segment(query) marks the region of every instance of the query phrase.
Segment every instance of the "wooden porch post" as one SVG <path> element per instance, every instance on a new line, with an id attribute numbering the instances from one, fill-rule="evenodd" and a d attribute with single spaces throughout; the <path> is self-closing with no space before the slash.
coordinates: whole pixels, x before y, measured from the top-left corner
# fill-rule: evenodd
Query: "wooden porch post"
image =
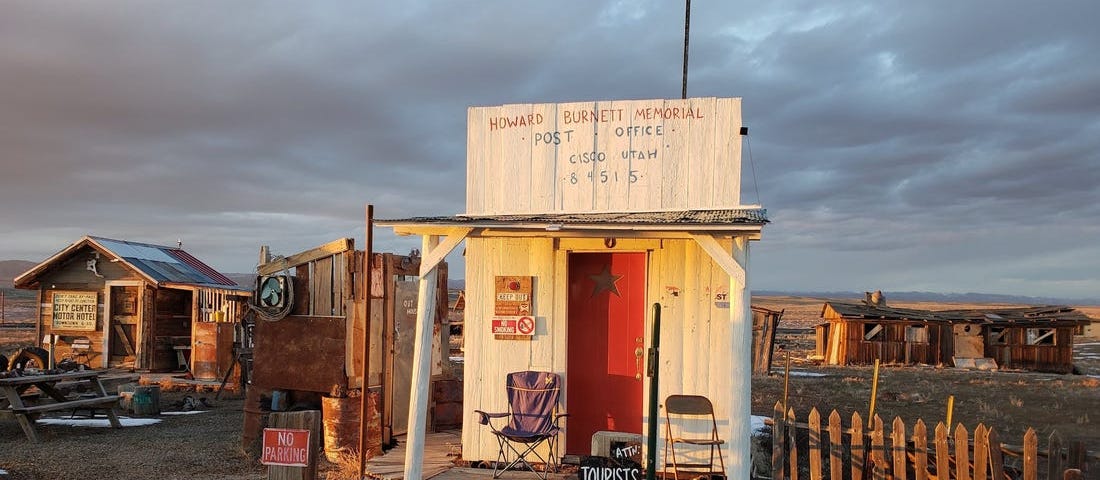
<path id="1" fill-rule="evenodd" d="M 731 428 L 729 443 L 730 461 L 726 462 L 726 478 L 749 478 L 751 466 L 751 386 L 752 364 L 751 360 L 752 334 L 751 292 L 748 285 L 749 238 L 744 236 L 734 237 L 732 252 L 727 252 L 715 237 L 707 234 L 690 234 L 703 249 L 729 275 L 730 325 L 729 348 L 732 356 L 729 411 L 727 415 L 730 420 Z"/>
<path id="2" fill-rule="evenodd" d="M 731 348 L 734 358 L 731 373 L 733 380 L 729 416 L 731 423 L 730 453 L 731 461 L 726 464 L 726 478 L 749 478 L 751 469 L 751 352 L 752 330 L 751 295 L 746 274 L 739 283 L 731 274 L 729 289 L 730 295 Z M 748 272 L 749 252 L 749 241 L 747 237 L 734 237 L 733 258 L 743 272 Z"/>
<path id="3" fill-rule="evenodd" d="M 438 287 L 438 265 L 466 236 L 473 229 L 467 228 L 457 228 L 451 230 L 442 244 L 438 235 L 424 235 L 422 243 L 417 316 L 412 372 L 410 402 L 404 471 L 404 479 L 418 479 L 422 477 L 422 465 L 431 371 L 431 349 L 437 301 L 436 294 Z"/>

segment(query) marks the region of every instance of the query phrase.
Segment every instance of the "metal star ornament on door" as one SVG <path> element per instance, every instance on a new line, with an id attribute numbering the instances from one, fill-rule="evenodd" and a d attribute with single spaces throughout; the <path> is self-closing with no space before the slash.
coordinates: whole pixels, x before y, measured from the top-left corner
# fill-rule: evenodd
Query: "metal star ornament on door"
<path id="1" fill-rule="evenodd" d="M 607 291 L 612 293 L 617 296 L 621 297 L 616 285 L 616 282 L 624 276 L 620 275 L 613 275 L 610 270 L 610 265 L 605 265 L 603 270 L 601 273 L 594 275 L 589 275 L 589 278 L 596 283 L 591 296 L 595 297 L 602 292 Z"/>

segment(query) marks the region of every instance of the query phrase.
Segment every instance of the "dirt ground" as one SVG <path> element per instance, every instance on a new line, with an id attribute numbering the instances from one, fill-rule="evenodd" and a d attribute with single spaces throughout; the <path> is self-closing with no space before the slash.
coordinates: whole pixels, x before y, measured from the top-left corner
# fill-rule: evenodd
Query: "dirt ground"
<path id="1" fill-rule="evenodd" d="M 184 395 L 205 396 L 213 405 L 202 414 L 158 417 L 163 421 L 154 425 L 118 429 L 41 426 L 44 443 L 28 444 L 16 420 L 0 417 L 0 469 L 7 470 L 11 479 L 209 479 L 256 480 L 266 478 L 264 466 L 249 461 L 240 447 L 243 400 L 238 396 L 213 402 L 213 395 L 190 392 L 165 392 L 161 410 L 172 411 Z M 928 367 L 890 367 L 882 369 L 876 411 L 887 423 L 898 415 L 909 424 L 920 418 L 932 425 L 944 419 L 948 395 L 955 395 L 954 420 L 970 427 L 980 422 L 997 429 L 1004 443 L 1021 445 L 1024 429 L 1035 427 L 1044 447 L 1051 432 L 1056 430 L 1067 441 L 1082 440 L 1093 453 L 1100 449 L 1100 339 L 1077 338 L 1076 361 L 1088 375 L 1056 375 L 1021 372 L 984 372 Z M 853 411 L 866 415 L 871 389 L 872 367 L 823 367 L 805 359 L 814 345 L 804 338 L 780 341 L 775 368 L 781 371 L 787 351 L 791 354 L 792 371 L 798 372 L 789 378 L 789 403 L 801 419 L 815 406 L 825 415 L 836 408 L 848 422 Z M 803 328 L 816 324 L 823 300 L 791 297 L 754 298 L 754 304 L 786 311 L 782 327 Z M 773 405 L 783 397 L 783 377 L 777 376 L 753 378 L 753 413 L 770 416 Z M 34 339 L 33 332 L 0 330 L 0 352 L 7 352 Z M 348 467 L 323 463 L 320 478 L 328 480 L 344 479 Z M 928 308 L 965 308 L 971 305 L 942 305 L 890 302 L 895 305 Z M 1100 318 L 1100 307 L 1082 309 L 1093 318 Z"/>

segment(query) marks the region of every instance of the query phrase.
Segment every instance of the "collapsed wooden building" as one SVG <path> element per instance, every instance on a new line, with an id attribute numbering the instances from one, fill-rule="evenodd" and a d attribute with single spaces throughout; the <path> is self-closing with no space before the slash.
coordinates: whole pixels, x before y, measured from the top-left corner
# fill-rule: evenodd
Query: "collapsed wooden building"
<path id="1" fill-rule="evenodd" d="M 1064 306 L 1045 306 L 979 309 L 942 310 L 938 311 L 891 307 L 883 305 L 829 301 L 824 304 L 821 315 L 825 321 L 816 326 L 817 354 L 829 365 L 866 365 L 878 360 L 886 364 L 971 365 L 977 359 L 991 359 L 998 367 L 1060 373 L 1073 371 L 1073 334 L 1080 328 L 1091 323 L 1091 319 L 1073 308 Z"/>
<path id="2" fill-rule="evenodd" d="M 54 352 L 56 358 L 72 357 L 92 367 L 114 367 L 150 371 L 191 371 L 196 378 L 217 379 L 232 366 L 233 325 L 243 315 L 250 292 L 180 248 L 89 236 L 85 236 L 13 280 L 15 288 L 38 290 L 37 337 L 41 346 Z"/>

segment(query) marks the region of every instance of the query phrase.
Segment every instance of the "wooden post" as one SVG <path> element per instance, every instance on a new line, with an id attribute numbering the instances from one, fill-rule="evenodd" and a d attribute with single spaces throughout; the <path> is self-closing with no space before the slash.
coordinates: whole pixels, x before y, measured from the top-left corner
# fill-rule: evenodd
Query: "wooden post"
<path id="1" fill-rule="evenodd" d="M 850 441 L 851 445 L 850 450 L 851 454 L 851 458 L 850 462 L 852 479 L 864 479 L 864 468 L 866 464 L 866 455 L 864 447 L 864 438 L 863 433 L 862 420 L 857 412 L 853 412 L 851 422 L 851 437 Z"/>
<path id="2" fill-rule="evenodd" d="M 362 275 L 362 293 L 365 305 L 365 314 L 363 331 L 362 360 L 362 391 L 360 397 L 360 421 L 358 455 L 358 471 L 361 479 L 365 474 L 369 430 L 368 395 L 369 391 L 371 323 L 371 306 L 372 300 L 371 289 L 372 273 L 371 275 L 373 239 L 373 204 L 366 205 L 365 247 Z M 354 323 L 354 314 L 345 316 Z M 354 286 L 349 284 L 348 288 L 354 291 Z"/>
<path id="3" fill-rule="evenodd" d="M 833 479 L 838 479 L 842 478 L 843 466 L 843 438 L 841 420 L 840 414 L 834 409 L 829 417 L 829 425 L 828 430 L 829 434 L 830 468 L 830 474 L 828 478 Z"/>
<path id="4" fill-rule="evenodd" d="M 798 458 L 797 433 L 798 429 L 795 414 L 793 409 L 788 409 L 786 415 L 786 423 L 788 427 L 786 431 L 786 441 L 789 458 L 789 476 L 790 480 L 798 480 L 799 474 Z"/>
<path id="5" fill-rule="evenodd" d="M 1053 431 L 1048 438 L 1047 467 L 1047 479 L 1057 479 L 1064 471 L 1062 455 L 1062 446 L 1063 440 L 1057 431 Z"/>
<path id="6" fill-rule="evenodd" d="M 955 448 L 956 474 L 955 478 L 959 480 L 970 480 L 971 476 L 970 474 L 969 437 L 967 429 L 960 423 L 955 430 Z"/>
<path id="7" fill-rule="evenodd" d="M 728 390 L 730 400 L 728 415 L 731 425 L 729 440 L 730 461 L 726 463 L 726 470 L 725 474 L 727 478 L 749 478 L 751 471 L 751 406 L 752 402 L 751 391 L 752 362 L 751 355 L 752 333 L 751 292 L 747 283 L 750 251 L 748 237 L 735 237 L 733 243 L 732 255 L 735 265 L 735 275 L 729 275 L 730 308 L 730 333 L 729 344 L 732 352 L 731 383 L 732 391 Z"/>
<path id="8" fill-rule="evenodd" d="M 893 473 L 895 480 L 906 480 L 907 476 L 906 467 L 907 463 L 906 448 L 906 438 L 904 421 L 900 417 L 896 416 L 892 423 L 891 438 L 891 446 L 893 466 Z"/>
<path id="9" fill-rule="evenodd" d="M 779 479 L 786 478 L 784 457 L 788 454 L 785 448 L 786 433 L 785 412 L 781 402 L 777 402 L 774 407 L 773 411 L 772 452 L 772 478 Z"/>
<path id="10" fill-rule="evenodd" d="M 308 463 L 306 467 L 268 466 L 268 480 L 315 480 L 317 476 L 317 457 L 320 451 L 320 443 L 322 412 L 317 410 L 307 410 L 309 411 L 285 412 L 271 412 L 269 419 L 269 427 L 274 428 L 301 429 L 310 431 Z"/>
<path id="11" fill-rule="evenodd" d="M 954 395 L 949 395 L 947 403 L 946 421 L 945 422 L 949 428 L 952 422 L 954 400 Z"/>
<path id="12" fill-rule="evenodd" d="M 868 420 L 869 422 L 873 421 L 876 404 L 878 382 L 879 376 L 880 360 L 876 359 L 874 365 L 872 389 L 869 407 Z"/>
<path id="13" fill-rule="evenodd" d="M 822 480 L 822 441 L 820 415 L 816 407 L 812 408 L 808 418 L 809 430 L 809 441 L 808 450 L 810 462 L 810 476 L 811 480 Z"/>
<path id="14" fill-rule="evenodd" d="M 786 360 L 784 372 L 784 384 L 782 401 L 784 410 L 788 409 L 789 389 L 790 367 L 790 351 L 786 351 Z"/>
<path id="15" fill-rule="evenodd" d="M 1023 467 L 1024 480 L 1037 480 L 1038 462 L 1038 439 L 1037 434 L 1033 428 L 1029 428 L 1026 432 L 1024 438 Z"/>
<path id="16" fill-rule="evenodd" d="M 950 478 L 950 453 L 948 443 L 948 428 L 942 423 L 938 423 L 935 429 L 935 442 L 936 474 L 937 479 L 946 479 Z"/>
<path id="17" fill-rule="evenodd" d="M 914 427 L 913 439 L 914 447 L 914 476 L 915 480 L 927 480 L 928 476 L 927 433 L 926 426 L 922 419 L 918 419 Z"/>
<path id="18" fill-rule="evenodd" d="M 431 370 L 431 350 L 434 319 L 437 302 L 436 297 L 438 270 L 436 266 L 428 264 L 422 260 L 419 287 L 417 317 L 410 400 L 406 453 L 404 468 L 404 479 L 422 479 L 422 465 Z M 423 259 L 433 254 L 439 244 L 439 236 L 425 235 L 422 242 Z"/>

